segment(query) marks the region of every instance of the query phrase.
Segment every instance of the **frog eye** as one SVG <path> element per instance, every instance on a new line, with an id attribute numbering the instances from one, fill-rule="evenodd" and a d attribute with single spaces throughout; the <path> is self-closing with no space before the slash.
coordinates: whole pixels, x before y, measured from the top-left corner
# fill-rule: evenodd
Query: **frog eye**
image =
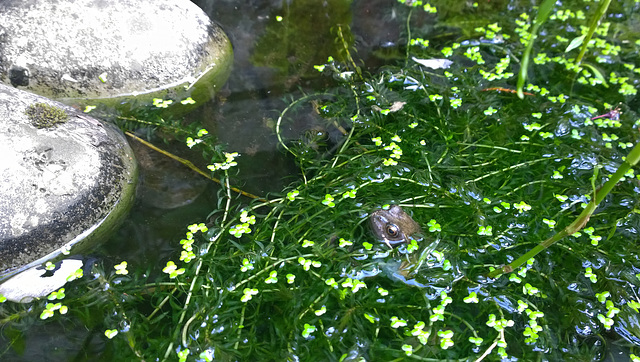
<path id="1" fill-rule="evenodd" d="M 400 235 L 400 231 L 398 227 L 394 224 L 389 223 L 389 224 L 386 225 L 386 232 L 388 236 L 392 238 L 396 238 Z"/>

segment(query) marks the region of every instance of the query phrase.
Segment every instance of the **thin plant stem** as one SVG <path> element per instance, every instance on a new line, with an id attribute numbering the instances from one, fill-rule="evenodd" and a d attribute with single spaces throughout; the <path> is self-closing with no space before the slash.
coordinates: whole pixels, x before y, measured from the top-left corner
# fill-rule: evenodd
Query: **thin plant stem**
<path id="1" fill-rule="evenodd" d="M 611 2 L 611 0 L 605 0 L 599 5 L 595 15 L 592 17 L 590 26 L 588 31 L 583 41 L 580 53 L 576 59 L 575 64 L 579 65 L 588 47 L 590 41 L 597 28 L 599 23 L 602 18 L 606 13 Z"/>
<path id="2" fill-rule="evenodd" d="M 138 137 L 130 132 L 128 131 L 124 133 L 130 137 L 148 147 L 160 153 L 181 163 L 199 174 L 212 181 L 213 181 L 221 186 L 221 181 L 218 179 L 203 171 L 196 166 L 190 161 L 182 158 L 160 148 Z M 239 189 L 234 187 L 230 187 L 231 190 L 244 196 L 264 202 L 268 202 L 268 200 Z"/>
<path id="3" fill-rule="evenodd" d="M 569 235 L 572 235 L 584 228 L 597 207 L 604 199 L 627 172 L 640 161 L 640 142 L 630 151 L 624 162 L 620 165 L 616 171 L 600 189 L 594 191 L 594 195 L 580 215 L 570 224 L 561 231 L 549 238 L 545 240 L 532 249 L 509 264 L 494 270 L 488 274 L 488 278 L 494 278 L 502 274 L 509 273 L 515 270 L 542 251 L 546 249 L 558 241 Z M 595 184 L 595 178 L 597 175 L 597 169 L 591 182 Z"/>

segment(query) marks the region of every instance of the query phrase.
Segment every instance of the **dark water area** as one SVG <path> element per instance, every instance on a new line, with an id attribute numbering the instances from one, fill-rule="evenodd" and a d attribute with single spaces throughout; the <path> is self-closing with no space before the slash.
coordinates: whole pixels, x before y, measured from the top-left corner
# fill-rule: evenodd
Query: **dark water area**
<path id="1" fill-rule="evenodd" d="M 354 48 L 354 55 L 367 69 L 372 70 L 388 61 L 395 60 L 378 58 L 373 52 L 384 48 L 388 53 L 400 52 L 399 35 L 402 28 L 401 17 L 393 15 L 398 11 L 408 11 L 395 1 L 334 1 L 254 1 L 239 3 L 235 1 L 194 1 L 213 19 L 220 24 L 228 35 L 234 47 L 234 66 L 227 84 L 216 99 L 190 116 L 203 121 L 204 126 L 218 136 L 221 143 L 228 145 L 228 151 L 238 151 L 242 156 L 240 163 L 241 186 L 256 194 L 278 191 L 295 179 L 297 170 L 290 160 L 277 151 L 277 141 L 274 131 L 275 122 L 282 111 L 293 99 L 331 87 L 333 80 L 315 70 L 314 65 L 324 64 L 329 56 L 337 57 L 344 51 L 336 39 L 338 28 L 343 32 L 349 46 Z M 297 138 L 309 130 L 320 127 L 318 117 L 307 110 L 295 124 L 287 124 L 284 131 L 289 138 Z"/>

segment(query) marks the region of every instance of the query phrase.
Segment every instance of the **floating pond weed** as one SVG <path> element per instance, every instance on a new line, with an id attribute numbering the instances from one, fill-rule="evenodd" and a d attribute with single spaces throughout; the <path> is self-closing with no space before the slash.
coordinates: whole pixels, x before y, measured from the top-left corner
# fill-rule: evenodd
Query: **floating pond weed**
<path id="1" fill-rule="evenodd" d="M 619 65 L 638 51 L 636 43 L 619 41 L 610 30 L 595 33 L 602 42 L 579 65 L 566 47 L 589 24 L 578 6 L 552 9 L 545 33 L 537 31 L 536 43 L 544 53 L 532 54 L 534 69 L 529 75 L 524 100 L 512 93 L 521 55 L 532 38 L 532 21 L 519 4 L 507 13 L 514 20 L 490 19 L 461 33 L 475 35 L 447 42 L 412 29 L 405 67 L 387 66 L 373 75 L 343 76 L 359 73 L 348 48 L 344 63 L 332 59 L 314 68 L 336 81 L 336 88 L 327 93 L 302 96 L 281 112 L 275 130 L 283 150 L 292 154 L 300 165 L 302 180 L 267 198 L 242 201 L 231 190 L 238 153 L 224 151 L 201 126 L 185 126 L 164 120 L 146 121 L 164 132 L 174 131 L 189 148 L 202 150 L 210 172 L 219 178 L 222 190 L 218 208 L 184 230 L 175 242 L 176 254 L 153 271 L 143 273 L 122 262 L 74 282 L 75 287 L 54 292 L 64 298 L 68 313 L 89 316 L 92 304 L 107 316 L 99 325 L 112 347 L 141 359 L 176 360 L 286 360 L 395 359 L 470 360 L 598 358 L 607 352 L 603 335 L 635 353 L 640 345 L 640 330 L 634 325 L 640 306 L 637 254 L 640 224 L 638 171 L 638 115 L 629 104 L 635 97 L 623 84 L 637 86 L 639 64 Z M 393 248 L 378 242 L 367 226 L 370 214 L 386 205 L 398 205 L 409 211 L 424 230 L 421 238 Z M 282 130 L 303 104 L 309 105 L 342 137 L 331 147 L 320 151 L 317 143 L 289 140 Z M 42 320 L 56 318 L 65 305 L 38 301 Z M 444 57 L 454 61 L 447 69 L 429 68 L 412 60 Z M 400 1 L 420 11 L 432 12 L 436 7 L 417 1 Z M 599 118 L 597 110 L 610 112 L 603 101 L 619 105 L 620 112 Z M 605 92 L 604 82 L 588 82 L 599 73 L 616 92 Z M 483 11 L 484 3 L 469 7 L 469 11 Z M 585 72 L 565 73 L 583 65 Z M 570 30 L 560 21 L 572 22 Z M 553 239 L 559 234 L 573 237 Z"/>

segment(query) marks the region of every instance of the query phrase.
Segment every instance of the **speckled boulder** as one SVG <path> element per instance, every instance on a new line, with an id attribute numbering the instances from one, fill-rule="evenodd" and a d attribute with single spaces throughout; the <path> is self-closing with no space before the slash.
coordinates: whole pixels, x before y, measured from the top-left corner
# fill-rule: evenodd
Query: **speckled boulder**
<path id="1" fill-rule="evenodd" d="M 208 100 L 227 79 L 233 59 L 232 47 L 226 35 L 203 11 L 189 1 L 166 0 L 0 0 L 0 82 L 70 104 L 94 104 L 100 102 L 116 105 L 134 98 L 138 101 L 149 101 L 153 97 L 183 99 L 190 96 L 198 103 Z M 176 102 L 179 107 L 188 107 Z"/>
<path id="2" fill-rule="evenodd" d="M 95 242 L 103 241 L 112 230 L 117 227 L 133 203 L 137 178 L 137 166 L 131 150 L 124 136 L 118 129 L 111 125 L 89 117 L 63 104 L 0 84 L 0 204 L 0 281 L 16 273 L 60 256 L 67 251 L 74 253 L 92 248 Z"/>

